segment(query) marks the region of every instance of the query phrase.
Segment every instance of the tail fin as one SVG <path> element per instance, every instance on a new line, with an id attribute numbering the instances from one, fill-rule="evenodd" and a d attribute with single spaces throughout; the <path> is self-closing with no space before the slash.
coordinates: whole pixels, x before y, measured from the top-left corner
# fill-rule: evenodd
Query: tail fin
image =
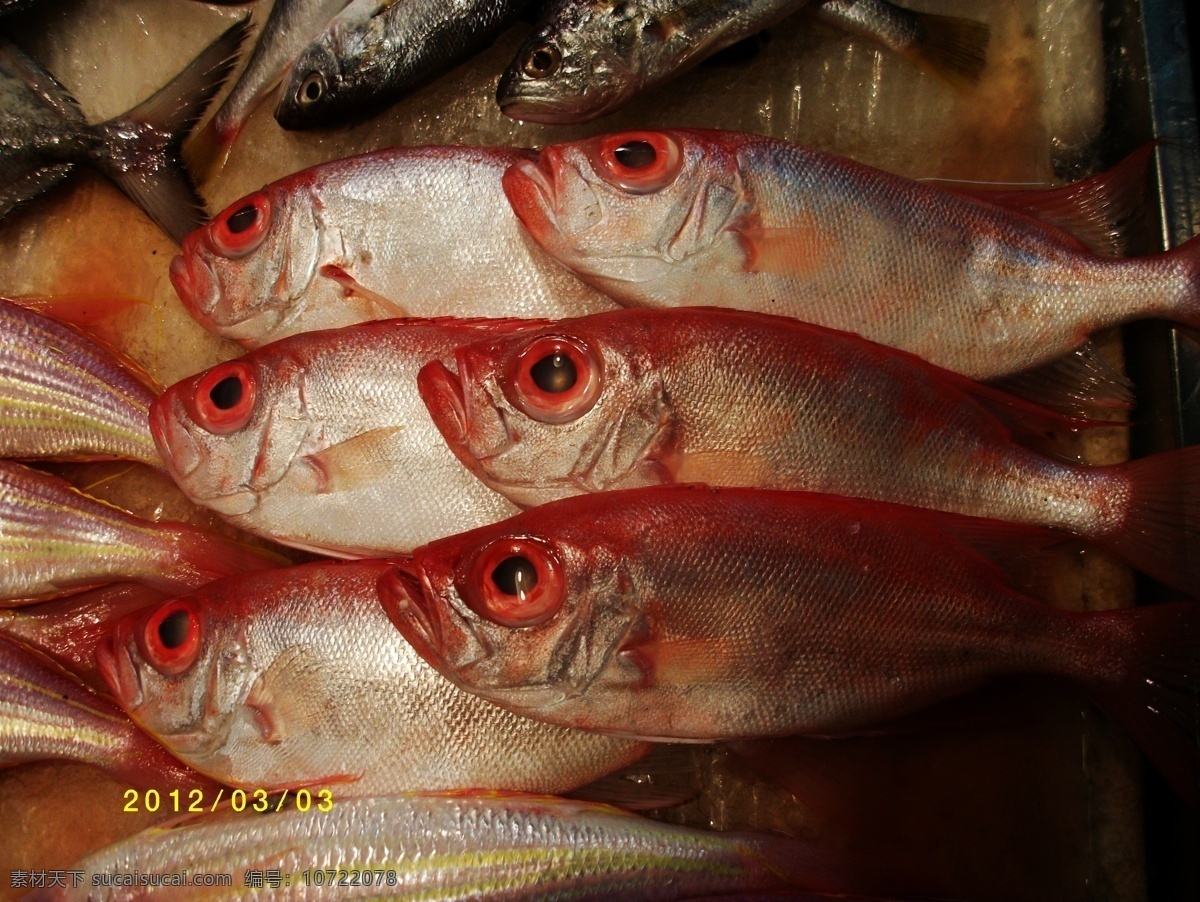
<path id="1" fill-rule="evenodd" d="M 176 241 L 202 224 L 208 215 L 180 156 L 182 142 L 233 68 L 241 44 L 248 32 L 249 24 L 244 20 L 233 25 L 203 51 L 173 80 L 148 99 L 125 114 L 95 127 L 104 139 L 104 149 L 93 159 L 96 166 L 110 178 Z"/>
<path id="2" fill-rule="evenodd" d="M 920 68 L 943 79 L 957 89 L 966 90 L 979 81 L 986 63 L 986 54 L 990 39 L 990 27 L 984 23 L 964 18 L 918 13 L 913 13 L 924 33 L 923 39 L 911 45 L 903 54 Z"/>
<path id="3" fill-rule="evenodd" d="M 144 579 L 146 583 L 164 591 L 179 593 L 189 591 L 214 580 L 242 573 L 288 566 L 291 562 L 280 555 L 265 549 L 179 523 L 161 523 L 157 525 L 164 534 L 164 541 L 169 547 L 170 562 L 152 579 Z"/>
<path id="4" fill-rule="evenodd" d="M 1102 542 L 1120 558 L 1159 581 L 1188 595 L 1200 595 L 1200 445 L 1154 455 L 1112 468 L 1123 473 L 1129 487 L 1129 499 L 1124 523 L 1120 530 L 1103 538 Z"/>
<path id="5" fill-rule="evenodd" d="M 1191 807 L 1200 809 L 1200 605 L 1188 601 L 1090 616 L 1122 621 L 1120 631 L 1128 641 L 1121 667 L 1103 667 L 1103 675 L 1085 680 L 1098 704 L 1129 731 L 1148 757 Z"/>

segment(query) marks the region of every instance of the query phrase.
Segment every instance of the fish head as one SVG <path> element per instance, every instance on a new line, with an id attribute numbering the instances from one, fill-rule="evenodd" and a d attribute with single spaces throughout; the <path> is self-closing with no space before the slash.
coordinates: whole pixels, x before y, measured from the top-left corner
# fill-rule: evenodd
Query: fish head
<path id="1" fill-rule="evenodd" d="M 194 318 L 212 332 L 252 347 L 288 333 L 292 323 L 302 314 L 303 294 L 317 274 L 321 232 L 314 213 L 313 193 L 294 177 L 276 183 L 234 202 L 207 224 L 184 237 L 180 254 L 172 262 L 169 276 L 181 300 Z"/>
<path id="2" fill-rule="evenodd" d="M 744 260 L 735 225 L 753 209 L 753 201 L 741 177 L 735 143 L 720 141 L 718 133 L 673 130 L 628 132 L 546 147 L 535 161 L 519 161 L 506 169 L 502 185 L 515 213 L 537 243 L 558 260 L 617 299 L 635 303 L 646 294 L 646 287 L 672 279 L 680 271 L 720 256 L 729 242 L 733 260 Z"/>
<path id="3" fill-rule="evenodd" d="M 96 664 L 116 701 L 141 728 L 145 729 L 184 761 L 204 769 L 201 763 L 224 747 L 248 681 L 249 667 L 241 622 L 230 609 L 213 604 L 211 597 L 198 592 L 154 604 L 117 620 L 96 650 Z"/>
<path id="4" fill-rule="evenodd" d="M 413 648 L 442 674 L 469 691 L 517 711 L 541 710 L 582 694 L 592 685 L 626 669 L 620 653 L 629 637 L 645 631 L 637 583 L 622 560 L 619 537 L 592 522 L 565 522 L 540 508 L 509 521 L 434 542 L 395 562 L 379 579 L 377 590 L 385 611 Z"/>
<path id="5" fill-rule="evenodd" d="M 503 113 L 511 118 L 552 124 L 586 122 L 623 107 L 644 84 L 645 57 L 654 54 L 658 42 L 646 39 L 647 12 L 639 4 L 609 0 L 591 0 L 587 2 L 557 3 L 550 16 L 522 46 L 500 80 L 496 98 Z"/>
<path id="6" fill-rule="evenodd" d="M 426 365 L 418 375 L 418 388 L 436 426 L 458 458 L 491 488 L 526 507 L 574 495 L 654 484 L 671 480 L 662 462 L 671 452 L 675 430 L 673 411 L 664 390 L 660 361 L 652 351 L 652 335 L 626 323 L 631 318 L 621 313 L 579 319 L 489 339 L 457 349 L 455 373 L 437 360 Z"/>
<path id="7" fill-rule="evenodd" d="M 344 78 L 337 48 L 339 34 L 332 28 L 312 42 L 295 61 L 284 81 L 275 112 L 275 118 L 284 129 L 299 130 L 326 125 L 338 116 L 339 98 Z"/>
<path id="8" fill-rule="evenodd" d="M 303 403 L 303 363 L 285 353 L 253 353 L 221 364 L 170 387 L 152 404 L 150 416 L 151 431 L 169 473 L 192 501 L 212 509 L 236 522 L 257 510 L 265 495 L 287 475 L 308 435 L 311 426 Z"/>

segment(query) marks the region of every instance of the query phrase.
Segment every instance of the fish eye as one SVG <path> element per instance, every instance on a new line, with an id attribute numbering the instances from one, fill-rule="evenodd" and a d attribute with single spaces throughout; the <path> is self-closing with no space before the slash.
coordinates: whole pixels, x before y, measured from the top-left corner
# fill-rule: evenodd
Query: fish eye
<path id="1" fill-rule="evenodd" d="M 547 78 L 556 72 L 561 62 L 561 53 L 555 46 L 549 43 L 542 43 L 533 48 L 526 57 L 522 68 L 526 75 L 536 79 Z"/>
<path id="2" fill-rule="evenodd" d="M 658 132 L 634 132 L 598 138 L 592 146 L 591 154 L 597 173 L 613 185 L 634 194 L 647 194 L 656 192 L 672 183 L 682 168 L 683 156 L 681 145 L 674 136 Z"/>
<path id="3" fill-rule="evenodd" d="M 470 565 L 465 583 L 460 583 L 460 593 L 470 608 L 482 617 L 501 626 L 518 627 L 536 626 L 551 619 L 561 607 L 565 599 L 565 582 L 562 565 L 549 545 L 535 538 L 519 537 L 499 540 L 485 547 Z"/>
<path id="4" fill-rule="evenodd" d="M 213 249 L 227 258 L 236 259 L 246 256 L 253 251 L 262 243 L 270 224 L 270 204 L 265 194 L 259 192 L 233 203 L 213 220 L 209 232 Z"/>
<path id="5" fill-rule="evenodd" d="M 539 389 L 550 394 L 559 394 L 568 390 L 576 384 L 578 379 L 577 368 L 569 356 L 560 352 L 555 352 L 545 356 L 536 362 L 530 369 L 530 376 Z"/>
<path id="6" fill-rule="evenodd" d="M 311 72 L 306 77 L 299 88 L 298 99 L 300 103 L 305 105 L 313 103 L 321 99 L 325 92 L 325 81 L 320 72 Z"/>
<path id="7" fill-rule="evenodd" d="M 201 645 L 201 622 L 193 599 L 185 597 L 170 601 L 152 613 L 146 621 L 141 636 L 141 649 L 147 662 L 162 674 L 170 676 L 182 673 L 195 661 Z"/>
<path id="8" fill-rule="evenodd" d="M 227 435 L 238 431 L 244 427 L 253 414 L 256 397 L 256 380 L 254 370 L 242 360 L 234 360 L 214 367 L 199 378 L 190 397 L 190 403 L 185 403 L 189 414 L 197 425 L 209 432 L 218 435 Z"/>
<path id="9" fill-rule="evenodd" d="M 600 358 L 584 343 L 576 339 L 557 336 L 548 336 L 533 340 L 512 360 L 504 386 L 505 394 L 517 408 L 536 421 L 553 424 L 572 422 L 587 413 L 599 399 L 603 381 L 603 368 Z"/>

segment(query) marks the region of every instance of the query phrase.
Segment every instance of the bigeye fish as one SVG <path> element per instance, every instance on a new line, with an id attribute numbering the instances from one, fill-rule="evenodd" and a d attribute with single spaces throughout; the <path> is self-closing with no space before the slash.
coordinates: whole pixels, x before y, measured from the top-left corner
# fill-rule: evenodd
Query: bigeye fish
<path id="1" fill-rule="evenodd" d="M 208 174 L 223 166 L 231 148 L 250 116 L 282 80 L 304 47 L 318 35 L 350 0 L 273 0 L 269 16 L 259 32 L 257 42 L 238 80 L 215 114 L 196 135 L 189 146 L 187 156 L 189 162 L 198 173 Z"/>
<path id="2" fill-rule="evenodd" d="M 0 573 L 0 606 L 18 605 L 107 583 L 131 580 L 178 592 L 233 573 L 279 566 L 281 557 L 181 523 L 144 520 L 114 506 L 87 496 L 56 476 L 7 461 L 0 461 L 0 555 L 6 564 Z"/>
<path id="3" fill-rule="evenodd" d="M 64 180 L 77 165 L 88 165 L 109 178 L 173 239 L 179 240 L 205 219 L 204 207 L 179 156 L 179 146 L 233 67 L 238 48 L 246 33 L 246 25 L 234 24 L 195 58 L 174 80 L 128 113 L 93 126 L 64 87 L 48 72 L 15 45 L 0 37 L 0 217 Z"/>
<path id="4" fill-rule="evenodd" d="M 757 33 L 809 5 L 822 21 L 877 42 L 959 87 L 967 87 L 980 79 L 991 34 L 987 25 L 967 19 L 918 13 L 878 0 L 737 0 L 728 3 L 709 0 L 558 0 L 547 5 L 536 27 L 498 83 L 497 100 L 503 113 L 513 118 L 548 123 L 586 122 L 618 110 L 644 90 L 681 74 L 720 50 Z"/>
<path id="5" fill-rule="evenodd" d="M 1074 679 L 1129 729 L 1187 800 L 1200 805 L 1200 752 L 1188 734 L 1200 710 L 1200 605 L 1188 602 L 1098 614 L 1055 610 L 1008 586 L 1000 569 L 971 546 L 995 549 L 1043 540 L 1036 529 L 831 495 L 693 486 L 658 486 L 570 498 L 540 506 L 517 517 L 418 549 L 379 582 L 381 601 L 395 624 L 422 656 L 459 685 L 516 712 L 553 723 L 646 740 L 698 741 L 805 734 L 843 734 L 900 717 L 1008 674 L 1041 673 Z"/>
<path id="6" fill-rule="evenodd" d="M 830 492 L 1058 529 L 1098 542 L 1114 554 L 1184 592 L 1200 585 L 1200 565 L 1187 540 L 1200 515 L 1200 448 L 1184 449 L 1123 465 L 1091 468 L 1060 462 L 1021 445 L 1013 431 L 1032 437 L 1084 427 L 1089 421 L 1072 420 L 935 367 L 903 352 L 792 319 L 731 310 L 686 307 L 667 310 L 631 309 L 561 322 L 479 341 L 456 351 L 453 369 L 433 361 L 420 372 L 419 386 L 435 423 L 456 455 L 489 486 L 525 507 L 582 493 L 668 483 L 701 482 L 718 485 Z"/>
<path id="7" fill-rule="evenodd" d="M 237 882 L 248 869 L 278 872 L 284 890 L 267 890 L 270 898 L 465 900 L 675 900 L 720 894 L 805 888 L 814 892 L 781 897 L 797 899 L 847 899 L 841 892 L 854 879 L 849 866 L 811 843 L 763 834 L 706 831 L 656 822 L 609 806 L 550 797 L 495 793 L 462 792 L 449 795 L 413 795 L 340 800 L 330 809 L 252 815 L 205 815 L 169 829 L 150 829 L 87 856 L 74 866 L 83 874 L 80 887 L 47 889 L 27 896 L 27 900 L 124 899 L 119 886 L 103 892 L 103 875 L 138 873 L 230 873 Z M 226 890 L 140 887 L 137 898 L 179 900 L 248 898 L 244 885 Z M 354 881 L 356 889 L 337 885 L 339 880 Z"/>
<path id="8" fill-rule="evenodd" d="M 378 111 L 488 46 L 526 4 L 527 0 L 362 0 L 354 0 L 300 54 L 286 77 L 275 113 L 276 120 L 286 129 L 318 128 Z"/>
<path id="9" fill-rule="evenodd" d="M 209 781 L 180 763 L 136 727 L 123 712 L 18 643 L 0 635 L 0 767 L 47 760 L 71 761 L 99 767 L 123 782 L 137 786 L 182 789 L 211 785 Z"/>
<path id="10" fill-rule="evenodd" d="M 578 787 L 633 761 L 647 750 L 641 743 L 556 727 L 523 718 L 460 690 L 423 662 L 392 626 L 377 602 L 376 582 L 389 566 L 381 561 L 312 564 L 220 582 L 120 619 L 96 651 L 97 663 L 119 705 L 143 728 L 188 765 L 224 783 L 272 789 L 327 785 L 337 798 L 395 791 L 454 789 L 464 787 L 556 792 Z"/>
<path id="11" fill-rule="evenodd" d="M 320 165 L 284 178 L 230 205 L 208 225 L 188 236 L 170 268 L 171 280 L 187 309 L 207 329 L 252 347 L 296 333 L 400 316 L 573 316 L 615 308 L 616 304 L 582 282 L 539 249 L 512 214 L 502 192 L 500 178 L 509 165 L 534 158 L 527 150 L 456 147 L 423 147 L 386 150 Z"/>
<path id="12" fill-rule="evenodd" d="M 75 330 L 0 297 L 0 458 L 82 460 L 129 458 L 161 469 L 162 464 L 149 429 L 149 408 L 157 393 L 138 369 Z"/>
<path id="13" fill-rule="evenodd" d="M 495 330 L 518 330 L 539 321 L 394 320 L 291 336 L 168 388 L 151 410 L 152 429 L 170 474 L 193 502 L 211 508 L 239 527 L 291 546 L 335 555 L 372 556 L 405 551 L 431 540 L 516 514 L 517 506 L 476 479 L 445 446 L 417 391 L 416 374 L 431 359 L 452 363 L 454 348 Z"/>
<path id="14" fill-rule="evenodd" d="M 1140 318 L 1161 317 L 1188 324 L 1200 323 L 1200 242 L 1196 238 L 1167 253 L 1120 259 L 1094 255 L 1066 232 L 1022 212 L 765 137 L 730 132 L 673 130 L 619 134 L 545 148 L 537 162 L 518 162 L 504 176 L 505 189 L 516 213 L 540 245 L 584 278 L 626 305 L 659 307 L 706 304 L 788 315 L 909 351 L 937 365 L 976 379 L 996 378 L 1047 364 L 1081 346 L 1091 332 Z"/>

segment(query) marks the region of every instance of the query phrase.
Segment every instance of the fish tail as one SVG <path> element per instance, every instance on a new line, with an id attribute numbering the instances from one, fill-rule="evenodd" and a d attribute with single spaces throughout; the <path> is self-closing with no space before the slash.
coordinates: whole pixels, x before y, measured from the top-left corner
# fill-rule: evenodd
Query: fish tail
<path id="1" fill-rule="evenodd" d="M 1112 468 L 1113 472 L 1127 488 L 1128 500 L 1122 527 L 1102 538 L 1102 543 L 1131 565 L 1162 583 L 1191 595 L 1200 592 L 1200 446 L 1192 446 L 1154 455 Z"/>
<path id="2" fill-rule="evenodd" d="M 986 63 L 988 46 L 990 42 L 990 29 L 987 24 L 966 18 L 920 13 L 912 13 L 920 27 L 921 38 L 900 52 L 919 68 L 943 79 L 957 89 L 966 90 L 979 81 Z"/>
<path id="3" fill-rule="evenodd" d="M 149 217 L 177 241 L 204 222 L 207 213 L 180 155 L 181 144 L 235 65 L 239 49 L 248 32 L 248 23 L 244 20 L 230 27 L 163 88 L 127 113 L 94 127 L 102 145 L 94 157 L 95 164 L 145 211 Z"/>
<path id="4" fill-rule="evenodd" d="M 1194 329 L 1200 328 L 1200 234 L 1158 256 L 1143 259 L 1159 261 L 1165 265 L 1174 284 L 1178 284 L 1178 280 L 1182 281 L 1182 290 L 1175 293 L 1176 301 L 1167 308 L 1149 315 L 1160 315 Z"/>
<path id="5" fill-rule="evenodd" d="M 1178 602 L 1135 609 L 1085 615 L 1109 635 L 1102 639 L 1089 632 L 1085 655 L 1095 665 L 1084 681 L 1100 706 L 1127 729 L 1153 763 L 1189 805 L 1200 809 L 1200 603 Z"/>
<path id="6" fill-rule="evenodd" d="M 158 524 L 164 543 L 164 565 L 159 573 L 143 581 L 156 588 L 172 592 L 185 592 L 218 579 L 242 573 L 287 566 L 290 562 L 280 555 L 262 548 L 182 524 Z"/>
<path id="7" fill-rule="evenodd" d="M 224 167 L 238 132 L 237 130 L 229 131 L 221 127 L 219 113 L 208 120 L 204 126 L 195 132 L 183 153 L 183 158 L 188 168 L 201 183 L 205 182 L 214 174 Z"/>

